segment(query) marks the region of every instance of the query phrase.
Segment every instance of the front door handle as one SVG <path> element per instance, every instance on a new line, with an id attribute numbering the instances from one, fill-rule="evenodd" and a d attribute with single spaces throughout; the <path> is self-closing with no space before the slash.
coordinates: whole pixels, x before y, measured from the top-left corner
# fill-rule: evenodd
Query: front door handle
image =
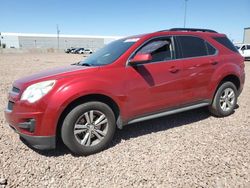
<path id="1" fill-rule="evenodd" d="M 169 67 L 169 71 L 172 73 L 176 73 L 180 70 L 174 66 L 170 68 Z"/>

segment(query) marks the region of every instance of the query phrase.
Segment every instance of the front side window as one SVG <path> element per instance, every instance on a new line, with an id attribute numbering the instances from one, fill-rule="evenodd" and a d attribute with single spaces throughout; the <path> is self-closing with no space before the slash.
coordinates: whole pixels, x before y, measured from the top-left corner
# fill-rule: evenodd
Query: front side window
<path id="1" fill-rule="evenodd" d="M 149 42 L 141 48 L 138 50 L 136 54 L 151 54 L 152 58 L 153 59 L 149 62 L 158 62 L 165 61 L 169 60 L 174 59 L 174 55 L 172 42 L 170 38 L 163 38 L 161 39 L 156 39 Z"/>
<path id="2" fill-rule="evenodd" d="M 181 49 L 182 54 L 182 58 L 187 58 L 204 56 L 211 55 L 215 54 L 216 50 L 216 49 L 202 39 L 197 37 L 189 36 L 177 36 L 177 40 Z"/>
<path id="3" fill-rule="evenodd" d="M 250 45 L 247 45 L 247 49 L 250 50 Z"/>

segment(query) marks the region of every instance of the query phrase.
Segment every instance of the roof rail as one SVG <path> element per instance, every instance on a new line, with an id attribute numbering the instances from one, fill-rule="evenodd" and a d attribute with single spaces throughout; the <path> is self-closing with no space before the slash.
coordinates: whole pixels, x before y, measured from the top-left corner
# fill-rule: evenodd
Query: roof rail
<path id="1" fill-rule="evenodd" d="M 168 30 L 162 30 L 165 31 L 188 31 L 201 32 L 205 32 L 218 33 L 216 31 L 208 29 L 204 29 L 192 28 L 172 28 Z M 162 32 L 161 30 L 160 32 Z"/>

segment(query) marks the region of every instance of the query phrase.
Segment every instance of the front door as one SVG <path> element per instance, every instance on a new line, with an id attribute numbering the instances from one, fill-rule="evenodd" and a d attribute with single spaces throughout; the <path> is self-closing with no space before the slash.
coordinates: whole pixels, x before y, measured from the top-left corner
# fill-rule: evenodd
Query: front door
<path id="1" fill-rule="evenodd" d="M 161 38 L 153 39 L 140 48 L 134 55 L 140 53 L 151 54 L 153 59 L 149 62 L 135 66 L 128 65 L 127 67 L 128 89 L 128 94 L 127 109 L 129 110 L 129 114 L 137 116 L 142 116 L 148 114 L 155 113 L 165 109 L 180 105 L 183 101 L 182 89 L 182 66 L 180 61 L 176 60 L 173 38 L 171 37 L 163 37 Z"/>

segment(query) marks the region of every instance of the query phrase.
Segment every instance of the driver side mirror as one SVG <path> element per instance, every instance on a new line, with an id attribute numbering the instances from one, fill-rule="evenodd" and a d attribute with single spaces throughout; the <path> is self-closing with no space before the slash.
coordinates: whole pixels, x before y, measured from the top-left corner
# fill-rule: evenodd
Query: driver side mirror
<path id="1" fill-rule="evenodd" d="M 133 58 L 129 60 L 129 62 L 132 66 L 135 65 L 147 62 L 152 60 L 152 58 L 151 54 L 136 54 Z"/>

